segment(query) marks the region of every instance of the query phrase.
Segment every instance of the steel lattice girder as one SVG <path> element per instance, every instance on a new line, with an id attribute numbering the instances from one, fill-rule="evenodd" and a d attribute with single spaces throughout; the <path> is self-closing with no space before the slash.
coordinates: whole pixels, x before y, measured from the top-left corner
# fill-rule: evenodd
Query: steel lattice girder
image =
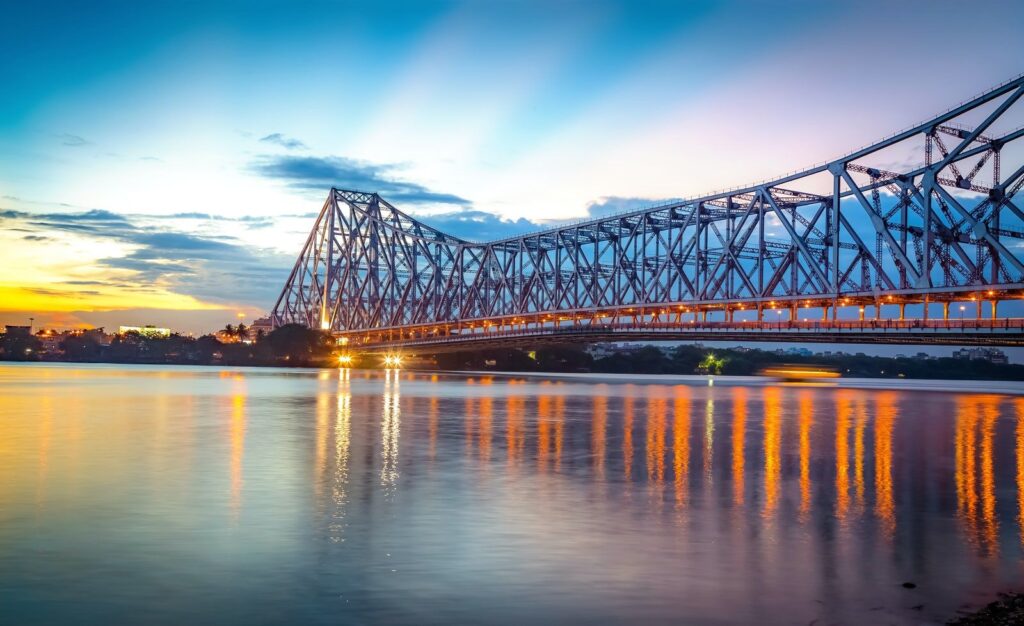
<path id="1" fill-rule="evenodd" d="M 1007 150 L 1024 135 L 1022 128 L 993 135 L 993 130 L 1024 94 L 1024 77 L 1020 77 L 925 123 L 835 161 L 764 184 L 488 243 L 467 242 L 439 231 L 403 213 L 374 193 L 332 189 L 274 308 L 271 321 L 276 325 L 295 322 L 340 333 L 572 311 L 595 311 L 627 306 L 672 305 L 760 304 L 772 300 L 831 299 L 898 294 L 913 296 L 952 294 L 987 288 L 1016 289 L 1024 288 L 1024 213 L 1014 199 L 1024 184 L 1021 150 Z M 870 166 L 871 158 L 897 146 L 915 153 L 921 165 L 897 172 Z M 957 124 L 967 114 L 983 116 L 972 128 Z M 1007 167 L 1004 155 L 1018 160 Z"/>

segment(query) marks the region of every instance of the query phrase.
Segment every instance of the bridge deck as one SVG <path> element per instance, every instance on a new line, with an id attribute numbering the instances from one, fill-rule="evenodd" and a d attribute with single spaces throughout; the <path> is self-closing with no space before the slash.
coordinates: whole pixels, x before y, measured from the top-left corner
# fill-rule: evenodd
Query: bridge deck
<path id="1" fill-rule="evenodd" d="M 510 329 L 478 329 L 446 334 L 430 334 L 410 337 L 372 338 L 351 342 L 352 349 L 369 352 L 381 352 L 418 349 L 433 352 L 442 352 L 503 346 L 526 347 L 542 343 L 573 342 L 603 342 L 641 340 L 656 341 L 743 341 L 766 342 L 855 343 L 1024 346 L 1024 319 L 999 319 L 995 320 L 951 320 L 947 321 L 893 320 L 788 322 L 712 322 L 625 324 L 621 323 Z"/>

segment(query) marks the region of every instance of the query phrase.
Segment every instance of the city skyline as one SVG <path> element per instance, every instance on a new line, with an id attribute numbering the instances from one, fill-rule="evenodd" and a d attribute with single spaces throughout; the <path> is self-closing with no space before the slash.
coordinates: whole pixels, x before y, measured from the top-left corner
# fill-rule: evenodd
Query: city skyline
<path id="1" fill-rule="evenodd" d="M 877 17 L 871 6 L 735 4 L 596 6 L 586 12 L 518 3 L 496 13 L 470 4 L 391 4 L 377 9 L 312 5 L 296 10 L 264 5 L 244 16 L 224 5 L 195 8 L 186 15 L 160 6 L 129 12 L 114 3 L 83 10 L 70 5 L 13 14 L 5 48 L 18 62 L 0 71 L 10 90 L 0 97 L 0 213 L 4 271 L 0 275 L 0 323 L 24 323 L 30 315 L 42 324 L 68 327 L 155 323 L 200 333 L 235 320 L 239 311 L 251 320 L 270 309 L 314 216 L 332 185 L 380 192 L 387 199 L 439 228 L 470 239 L 489 239 L 770 177 L 839 155 L 938 112 L 1016 74 L 1024 43 L 1012 36 L 1015 7 L 979 4 L 977 11 L 1004 15 L 990 27 L 1004 33 L 971 44 L 992 54 L 956 54 L 940 36 L 952 4 L 916 4 L 887 8 L 890 18 L 905 14 L 898 37 L 868 27 Z M 877 72 L 888 58 L 931 58 L 942 62 L 945 80 L 922 72 Z M 54 35 L 72 28 L 89 49 Z"/>

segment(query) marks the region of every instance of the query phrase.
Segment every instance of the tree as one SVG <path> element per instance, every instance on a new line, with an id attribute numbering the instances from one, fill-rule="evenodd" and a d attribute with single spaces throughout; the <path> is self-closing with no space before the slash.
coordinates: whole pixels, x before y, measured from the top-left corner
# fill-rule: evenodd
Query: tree
<path id="1" fill-rule="evenodd" d="M 249 337 L 249 330 L 244 324 L 240 322 L 235 329 L 235 336 L 237 336 L 240 341 L 243 341 Z"/>
<path id="2" fill-rule="evenodd" d="M 228 323 L 224 328 L 224 333 L 228 336 L 234 336 L 236 332 L 235 328 L 232 324 Z"/>
<path id="3" fill-rule="evenodd" d="M 319 330 L 315 330 L 299 324 L 286 324 L 269 333 L 266 339 L 269 343 L 273 354 L 278 357 L 289 361 L 304 364 L 310 364 L 320 359 L 324 359 L 330 356 L 334 343 L 330 334 Z"/>
<path id="4" fill-rule="evenodd" d="M 101 335 L 102 331 L 90 330 L 76 335 L 72 334 L 65 337 L 60 345 L 61 349 L 64 353 L 65 358 L 75 361 L 90 361 L 98 359 L 101 353 Z"/>

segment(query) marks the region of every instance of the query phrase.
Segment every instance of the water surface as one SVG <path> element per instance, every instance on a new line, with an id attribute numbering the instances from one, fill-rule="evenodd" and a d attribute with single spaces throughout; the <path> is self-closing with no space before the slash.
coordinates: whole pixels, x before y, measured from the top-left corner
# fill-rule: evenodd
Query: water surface
<path id="1" fill-rule="evenodd" d="M 963 606 L 987 602 L 995 591 L 1024 587 L 1024 398 L 992 393 L 751 385 L 699 380 L 632 384 L 605 380 L 438 376 L 390 372 L 61 365 L 1 365 L 0 370 L 0 621 L 20 624 L 507 623 L 586 621 L 590 623 L 941 623 Z"/>

